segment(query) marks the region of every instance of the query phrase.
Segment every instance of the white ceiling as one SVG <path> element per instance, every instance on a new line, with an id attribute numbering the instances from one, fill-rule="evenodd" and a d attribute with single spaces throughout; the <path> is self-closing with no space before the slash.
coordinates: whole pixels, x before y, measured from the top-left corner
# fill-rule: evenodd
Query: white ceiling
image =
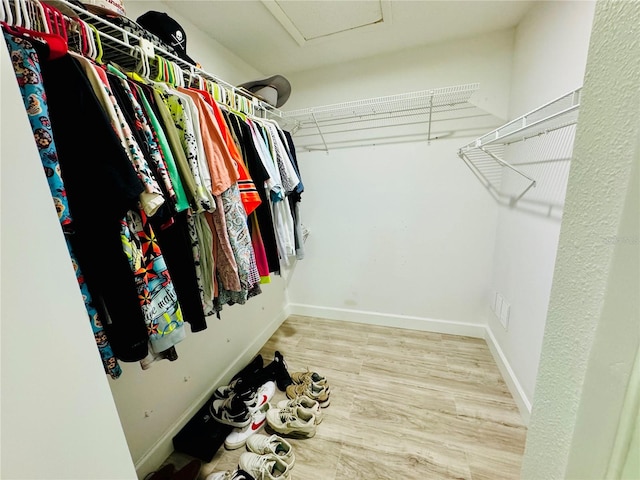
<path id="1" fill-rule="evenodd" d="M 472 36 L 516 26 L 535 2 L 526 0 L 494 1 L 326 0 L 218 0 L 214 1 L 166 0 L 171 6 L 202 30 L 264 74 L 285 74 L 402 50 L 408 48 Z"/>

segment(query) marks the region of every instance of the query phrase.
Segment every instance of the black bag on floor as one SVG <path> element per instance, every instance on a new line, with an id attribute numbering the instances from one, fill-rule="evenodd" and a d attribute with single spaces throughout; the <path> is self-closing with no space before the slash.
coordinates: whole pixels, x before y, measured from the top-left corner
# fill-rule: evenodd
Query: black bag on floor
<path id="1" fill-rule="evenodd" d="M 217 451 L 223 444 L 226 438 L 233 429 L 233 427 L 219 423 L 210 414 L 209 407 L 215 398 L 212 396 L 198 411 L 180 431 L 173 438 L 174 449 L 178 452 L 190 455 L 206 462 L 210 462 Z"/>

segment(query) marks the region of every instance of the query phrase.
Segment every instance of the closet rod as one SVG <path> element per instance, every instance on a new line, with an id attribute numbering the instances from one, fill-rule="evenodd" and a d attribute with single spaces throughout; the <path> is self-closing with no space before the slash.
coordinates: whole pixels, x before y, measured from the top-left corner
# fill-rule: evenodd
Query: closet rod
<path id="1" fill-rule="evenodd" d="M 187 62 L 161 47 L 152 44 L 148 41 L 88 11 L 84 8 L 66 0 L 48 0 L 44 2 L 57 8 L 70 17 L 76 16 L 88 23 L 93 24 L 98 30 L 102 41 L 103 37 L 107 42 L 103 42 L 103 47 L 107 47 L 135 59 L 136 57 L 137 47 L 149 46 L 153 47 L 153 54 L 148 54 L 151 59 L 156 53 L 177 64 L 184 70 L 190 73 L 192 78 L 197 74 L 229 89 L 232 93 L 240 95 L 251 100 L 254 106 L 278 118 L 283 118 L 283 112 L 258 98 L 244 88 L 237 87 L 225 81 L 218 76 L 211 74 L 200 68 Z M 119 33 L 122 39 L 110 34 L 109 30 Z M 129 50 L 123 52 L 122 47 Z M 39 0 L 29 0 L 35 2 Z"/>

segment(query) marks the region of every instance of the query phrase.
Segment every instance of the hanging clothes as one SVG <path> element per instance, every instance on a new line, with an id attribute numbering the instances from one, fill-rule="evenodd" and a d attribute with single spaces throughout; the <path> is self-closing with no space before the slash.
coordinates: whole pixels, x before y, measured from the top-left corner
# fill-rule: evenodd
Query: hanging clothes
<path id="1" fill-rule="evenodd" d="M 121 222 L 121 235 L 126 248 L 125 253 L 134 274 L 141 308 L 144 315 L 151 346 L 155 353 L 160 353 L 174 346 L 185 338 L 184 323 L 182 313 L 174 287 L 153 229 L 145 217 L 145 212 L 141 210 L 136 212 L 131 210 Z"/>
<path id="2" fill-rule="evenodd" d="M 107 99 L 101 105 L 113 128 L 125 153 L 128 157 L 144 187 L 144 191 L 140 196 L 140 201 L 146 213 L 150 216 L 156 213 L 165 201 L 162 191 L 145 158 L 125 118 L 121 108 L 113 93 L 105 71 L 95 67 L 89 60 L 77 55 L 74 58 L 75 63 L 81 67 L 85 75 L 84 82 L 92 87 L 92 91 L 100 98 Z"/>
<path id="3" fill-rule="evenodd" d="M 122 372 L 105 333 L 100 316 L 93 304 L 93 300 L 87 286 L 72 247 L 68 239 L 68 234 L 72 233 L 73 222 L 67 199 L 67 192 L 60 173 L 55 140 L 52 134 L 47 102 L 40 72 L 39 58 L 33 46 L 28 40 L 3 32 L 26 109 L 41 160 L 61 226 L 65 234 L 65 241 L 84 302 L 105 372 L 116 380 Z"/>
<path id="4" fill-rule="evenodd" d="M 248 170 L 256 185 L 261 202 L 254 213 L 259 228 L 253 231 L 259 231 L 261 242 L 256 239 L 256 242 L 263 244 L 268 266 L 266 274 L 263 269 L 260 276 L 268 278 L 268 272 L 278 273 L 280 270 L 279 257 L 272 216 L 271 206 L 266 187 L 266 183 L 269 178 L 269 174 L 260 159 L 254 143 L 251 129 L 248 123 L 235 114 L 230 114 L 231 124 L 238 138 L 241 148 L 243 157 L 246 162 Z"/>
<path id="5" fill-rule="evenodd" d="M 261 287 L 299 248 L 296 235 L 299 195 L 303 191 L 297 163 L 286 135 L 272 123 L 222 109 L 209 92 L 148 81 L 134 74 L 123 74 L 113 66 L 101 66 L 75 53 L 46 56 L 47 46 L 5 35 L 38 148 L 102 360 L 105 371 L 115 379 L 122 373 L 118 361 L 140 361 L 143 370 L 159 359 L 177 360 L 175 346 L 185 338 L 184 322 L 189 322 L 193 333 L 206 328 L 206 316 L 220 311 L 224 305 L 241 304 L 261 292 Z M 45 54 L 40 60 L 35 49 Z"/>
<path id="6" fill-rule="evenodd" d="M 69 54 L 55 60 L 41 60 L 42 76 L 48 101 L 50 118 L 66 189 L 70 209 L 73 213 L 74 234 L 70 236 L 70 241 L 83 273 L 113 350 L 117 357 L 124 361 L 139 361 L 148 354 L 148 335 L 143 315 L 139 305 L 136 286 L 129 264 L 124 254 L 120 237 L 120 221 L 130 209 L 137 207 L 139 197 L 145 190 L 108 118 L 104 112 L 79 64 Z"/>
<path id="7" fill-rule="evenodd" d="M 300 171 L 292 138 L 289 132 L 279 130 L 280 135 L 296 173 L 300 181 L 294 190 L 288 197 L 288 199 L 294 222 L 295 246 L 297 260 L 302 260 L 305 254 L 303 233 L 299 205 L 301 201 L 301 195 L 304 191 L 304 187 Z"/>
<path id="8" fill-rule="evenodd" d="M 143 217 L 143 223 L 150 222 L 161 245 L 164 260 L 172 273 L 172 282 L 184 315 L 184 320 L 190 324 L 192 331 L 197 332 L 206 329 L 206 322 L 201 300 L 199 294 L 195 267 L 189 238 L 185 212 L 176 212 L 175 202 L 171 202 L 149 219 Z M 165 194 L 170 195 L 171 180 L 151 134 L 144 128 L 146 122 L 141 109 L 136 109 L 137 102 L 133 95 L 128 83 L 120 74 L 108 76 L 110 83 L 123 111 L 124 115 L 133 131 L 137 133 L 138 142 L 143 142 L 147 147 L 143 152 L 148 163 L 154 165 L 154 172 L 161 176 Z"/>

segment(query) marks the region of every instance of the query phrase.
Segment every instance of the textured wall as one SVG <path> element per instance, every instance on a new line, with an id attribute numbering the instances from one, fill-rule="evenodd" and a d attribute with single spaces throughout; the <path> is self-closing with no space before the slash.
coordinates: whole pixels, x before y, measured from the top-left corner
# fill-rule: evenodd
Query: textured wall
<path id="1" fill-rule="evenodd" d="M 584 384 L 594 382 L 607 389 L 609 401 L 620 401 L 626 385 L 624 371 L 629 370 L 635 352 L 625 358 L 609 363 L 619 350 L 629 348 L 628 338 L 638 335 L 637 320 L 622 311 L 605 312 L 612 293 L 621 288 L 637 298 L 637 285 L 628 284 L 630 271 L 637 268 L 637 244 L 629 252 L 622 272 L 611 269 L 615 256 L 624 254 L 622 250 L 630 246 L 618 241 L 626 226 L 622 221 L 626 201 L 633 214 L 638 215 L 638 200 L 629 196 L 632 165 L 638 161 L 637 141 L 640 130 L 638 75 L 640 68 L 640 4 L 633 2 L 598 2 L 590 47 L 582 106 L 568 189 L 548 318 L 532 416 L 521 478 L 532 479 L 586 478 L 579 464 L 587 461 L 597 468 L 587 475 L 602 479 L 598 468 L 607 462 L 611 443 L 596 450 L 588 440 L 597 438 L 599 433 L 582 429 L 585 422 L 595 420 L 579 415 L 580 410 L 593 400 Z M 600 335 L 615 328 L 617 335 L 604 345 L 599 344 Z M 609 365 L 598 375 L 593 370 L 594 364 Z M 626 322 L 635 328 L 619 329 L 620 322 Z M 616 424 L 617 418 L 605 418 L 606 422 Z M 610 376 L 616 377 L 619 381 L 606 383 Z M 579 445 L 584 450 L 576 456 Z"/>

